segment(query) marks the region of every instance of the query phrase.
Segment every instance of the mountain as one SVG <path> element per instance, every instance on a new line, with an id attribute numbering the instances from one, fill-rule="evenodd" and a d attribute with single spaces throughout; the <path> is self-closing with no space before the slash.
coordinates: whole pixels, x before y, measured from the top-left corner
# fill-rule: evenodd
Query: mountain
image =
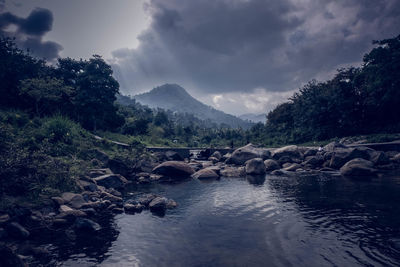
<path id="1" fill-rule="evenodd" d="M 196 117 L 203 120 L 209 119 L 213 122 L 220 124 L 225 124 L 233 128 L 238 128 L 240 127 L 246 129 L 250 128 L 252 124 L 234 116 L 215 109 L 210 106 L 206 105 L 194 98 L 182 87 L 176 84 L 164 84 L 164 85 L 157 87 L 146 93 L 140 94 L 133 97 L 136 101 L 152 108 L 160 108 L 176 112 L 192 114 Z"/>
<path id="2" fill-rule="evenodd" d="M 249 122 L 260 123 L 258 122 L 265 123 L 266 121 L 266 114 L 262 114 L 246 113 L 248 114 L 244 114 L 239 116 L 237 116 L 241 119 L 245 121 L 251 121 Z"/>

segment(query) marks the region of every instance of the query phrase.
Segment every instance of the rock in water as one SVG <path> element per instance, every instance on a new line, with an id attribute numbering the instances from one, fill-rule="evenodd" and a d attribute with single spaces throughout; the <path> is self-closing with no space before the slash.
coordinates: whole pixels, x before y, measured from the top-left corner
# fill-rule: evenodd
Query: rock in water
<path id="1" fill-rule="evenodd" d="M 121 175 L 117 174 L 108 174 L 95 178 L 94 179 L 98 185 L 108 188 L 122 189 L 128 182 L 126 178 Z"/>
<path id="2" fill-rule="evenodd" d="M 272 171 L 276 170 L 280 168 L 279 163 L 272 159 L 268 159 L 264 161 L 264 164 L 266 168 L 266 171 Z"/>
<path id="3" fill-rule="evenodd" d="M 247 160 L 245 168 L 246 174 L 254 175 L 258 175 L 265 174 L 266 172 L 266 168 L 264 162 L 262 158 L 253 158 L 255 159 Z"/>
<path id="4" fill-rule="evenodd" d="M 156 174 L 164 175 L 177 180 L 185 178 L 190 177 L 194 172 L 193 168 L 188 164 L 183 162 L 175 161 L 167 161 L 155 167 L 152 172 Z"/>
<path id="5" fill-rule="evenodd" d="M 345 164 L 340 169 L 340 173 L 344 176 L 374 176 L 376 175 L 376 171 L 373 167 L 373 163 L 370 161 L 364 159 L 358 158 L 351 160 Z"/>
<path id="6" fill-rule="evenodd" d="M 218 179 L 219 177 L 219 176 L 214 170 L 210 169 L 202 169 L 192 175 L 193 178 L 198 179 Z"/>
<path id="7" fill-rule="evenodd" d="M 149 207 L 150 211 L 155 212 L 161 212 L 161 213 L 165 212 L 165 211 L 167 207 L 168 201 L 169 200 L 164 197 L 156 197 L 150 202 Z"/>
<path id="8" fill-rule="evenodd" d="M 245 146 L 237 149 L 232 153 L 232 155 L 227 159 L 227 163 L 230 164 L 242 165 L 247 161 L 254 158 L 258 158 L 267 159 L 270 157 L 270 153 L 268 150 L 254 146 L 253 144 L 249 144 Z"/>

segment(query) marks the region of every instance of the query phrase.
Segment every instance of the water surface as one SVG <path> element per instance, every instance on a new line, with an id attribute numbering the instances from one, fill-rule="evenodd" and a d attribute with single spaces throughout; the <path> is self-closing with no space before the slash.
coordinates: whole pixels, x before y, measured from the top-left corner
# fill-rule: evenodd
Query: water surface
<path id="1" fill-rule="evenodd" d="M 97 253 L 92 249 L 90 254 L 85 252 L 86 246 L 78 253 L 70 255 L 59 264 L 63 266 L 88 266 L 92 265 L 107 266 L 400 266 L 400 177 L 387 177 L 365 181 L 355 181 L 340 177 L 276 177 L 267 175 L 265 179 L 224 178 L 220 180 L 205 182 L 193 180 L 171 185 L 161 184 L 138 188 L 143 192 L 152 192 L 174 199 L 179 205 L 176 209 L 167 211 L 164 217 L 154 215 L 148 211 L 133 215 L 126 214 L 116 215 L 113 224 L 115 228 L 113 239 L 107 246 Z"/>

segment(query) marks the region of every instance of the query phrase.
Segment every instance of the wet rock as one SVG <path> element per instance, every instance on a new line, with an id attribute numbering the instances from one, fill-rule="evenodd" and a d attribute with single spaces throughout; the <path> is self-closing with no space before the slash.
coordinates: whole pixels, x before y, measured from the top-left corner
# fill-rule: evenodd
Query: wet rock
<path id="1" fill-rule="evenodd" d="M 157 197 L 156 195 L 152 194 L 147 194 L 142 196 L 136 201 L 141 204 L 145 206 L 146 208 L 152 200 Z"/>
<path id="2" fill-rule="evenodd" d="M 138 213 L 143 212 L 141 211 L 145 208 L 144 207 L 143 205 L 139 203 L 133 204 L 128 203 L 124 205 L 124 209 L 126 213 Z"/>
<path id="3" fill-rule="evenodd" d="M 266 171 L 272 171 L 276 170 L 280 168 L 279 163 L 272 159 L 268 159 L 264 161 L 264 166 L 265 164 Z"/>
<path id="4" fill-rule="evenodd" d="M 221 170 L 220 173 L 221 176 L 228 177 L 244 177 L 246 173 L 244 167 L 226 167 L 226 168 Z"/>
<path id="5" fill-rule="evenodd" d="M 83 218 L 77 218 L 73 226 L 74 230 L 78 232 L 95 232 L 100 230 L 101 228 L 101 226 L 97 223 L 89 219 Z"/>
<path id="6" fill-rule="evenodd" d="M 166 204 L 166 208 L 168 209 L 172 209 L 177 207 L 178 205 L 174 200 L 170 199 L 168 199 Z"/>
<path id="7" fill-rule="evenodd" d="M 253 158 L 255 159 L 247 160 L 245 168 L 246 174 L 253 175 L 261 175 L 266 173 L 266 168 L 264 162 L 262 158 Z"/>
<path id="8" fill-rule="evenodd" d="M 2 244 L 0 244 L 0 254 L 1 266 L 6 267 L 24 267 L 26 266 L 20 257 L 16 254 L 8 247 Z"/>
<path id="9" fill-rule="evenodd" d="M 168 200 L 164 197 L 156 197 L 149 203 L 149 207 L 150 211 L 155 212 L 165 212 L 165 211 L 167 207 Z"/>
<path id="10" fill-rule="evenodd" d="M 98 185 L 104 186 L 106 188 L 112 188 L 119 189 L 123 189 L 124 187 L 128 182 L 126 178 L 121 175 L 117 174 L 108 174 L 95 178 L 94 179 Z"/>
<path id="11" fill-rule="evenodd" d="M 28 230 L 27 230 L 17 222 L 10 222 L 12 223 L 8 223 L 6 226 L 7 235 L 18 239 L 25 239 L 29 238 L 30 234 Z"/>
<path id="12" fill-rule="evenodd" d="M 261 158 L 264 160 L 270 158 L 271 154 L 269 150 L 257 147 L 252 144 L 249 144 L 245 146 L 237 149 L 236 149 L 232 154 L 226 161 L 226 163 L 231 164 L 242 165 L 247 161 L 254 158 Z"/>
<path id="13" fill-rule="evenodd" d="M 193 168 L 188 164 L 183 162 L 175 161 L 167 161 L 157 166 L 153 169 L 153 173 L 162 175 L 170 177 L 175 180 L 177 180 L 190 177 L 194 172 Z"/>
<path id="14" fill-rule="evenodd" d="M 211 169 L 207 169 L 209 168 L 200 170 L 192 175 L 193 178 L 198 179 L 218 179 L 219 177 L 219 176 L 216 172 Z"/>
<path id="15" fill-rule="evenodd" d="M 340 169 L 340 173 L 344 176 L 374 176 L 376 175 L 376 171 L 373 167 L 373 163 L 370 161 L 361 158 L 357 158 L 351 160 L 345 164 Z"/>
<path id="16" fill-rule="evenodd" d="M 296 145 L 290 145 L 292 146 L 287 146 L 280 148 L 277 149 L 273 151 L 272 156 L 273 159 L 278 160 L 283 157 L 287 157 L 291 159 L 302 159 L 303 157 L 299 149 Z"/>

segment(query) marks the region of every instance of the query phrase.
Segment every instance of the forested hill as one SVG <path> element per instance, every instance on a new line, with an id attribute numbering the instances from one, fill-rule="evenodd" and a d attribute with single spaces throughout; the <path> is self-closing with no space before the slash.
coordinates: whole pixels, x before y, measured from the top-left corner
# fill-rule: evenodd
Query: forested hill
<path id="1" fill-rule="evenodd" d="M 182 113 L 192 114 L 202 120 L 211 120 L 211 121 L 221 125 L 225 124 L 233 128 L 239 128 L 248 129 L 253 125 L 234 116 L 215 109 L 206 105 L 194 98 L 182 87 L 176 84 L 165 84 L 155 88 L 149 92 L 134 96 L 137 101 L 152 108 L 161 108 Z"/>

